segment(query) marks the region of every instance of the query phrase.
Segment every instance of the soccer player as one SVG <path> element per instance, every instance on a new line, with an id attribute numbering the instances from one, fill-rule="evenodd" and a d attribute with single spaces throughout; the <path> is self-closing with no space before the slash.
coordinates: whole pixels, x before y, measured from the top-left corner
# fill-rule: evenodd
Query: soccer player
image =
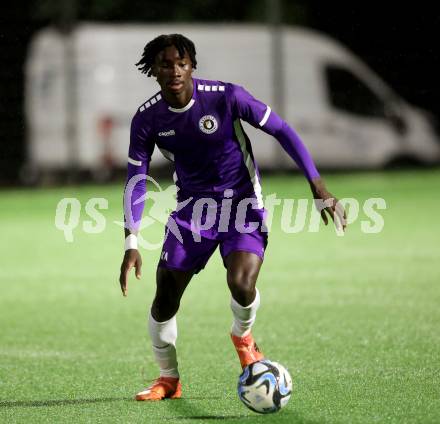
<path id="1" fill-rule="evenodd" d="M 335 222 L 345 228 L 345 213 L 332 194 L 328 192 L 308 152 L 295 131 L 268 106 L 255 98 L 242 87 L 231 83 L 193 78 L 192 74 L 197 64 L 195 47 L 192 41 L 180 34 L 160 35 L 147 44 L 137 65 L 142 73 L 155 77 L 161 90 L 141 105 L 132 119 L 126 190 L 133 194 L 124 197 L 125 233 L 125 255 L 121 266 L 120 284 L 123 295 L 127 296 L 127 281 L 130 270 L 135 267 L 135 276 L 140 279 L 142 260 L 137 247 L 137 235 L 142 215 L 146 190 L 145 178 L 155 144 L 166 157 L 174 162 L 178 207 L 171 214 L 165 230 L 165 239 L 157 269 L 156 293 L 149 313 L 148 325 L 154 356 L 160 370 L 160 376 L 147 388 L 136 395 L 136 400 L 146 401 L 181 397 L 181 390 L 175 344 L 177 337 L 176 315 L 184 291 L 194 274 L 202 270 L 218 245 L 226 271 L 226 278 L 231 294 L 231 306 L 233 317 L 231 336 L 242 367 L 264 358 L 250 333 L 260 304 L 260 297 L 256 284 L 267 243 L 267 230 L 264 224 L 265 212 L 261 195 L 260 178 L 249 140 L 241 124 L 243 120 L 275 137 L 284 149 L 297 164 L 309 182 L 314 198 L 326 202 L 321 214 L 324 222 L 328 223 L 327 212 Z M 194 213 L 202 206 L 202 217 Z"/>

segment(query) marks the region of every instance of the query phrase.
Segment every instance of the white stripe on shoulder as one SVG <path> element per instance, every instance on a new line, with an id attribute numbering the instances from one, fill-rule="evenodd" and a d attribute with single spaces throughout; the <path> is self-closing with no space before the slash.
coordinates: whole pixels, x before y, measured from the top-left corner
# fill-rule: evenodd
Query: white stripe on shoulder
<path id="1" fill-rule="evenodd" d="M 211 92 L 223 91 L 224 93 L 225 89 L 225 86 L 214 85 L 198 84 L 197 88 L 198 90 L 199 91 Z"/>
<path id="2" fill-rule="evenodd" d="M 264 126 L 267 121 L 269 117 L 271 112 L 271 109 L 268 105 L 265 113 L 265 114 L 263 118 L 259 123 L 259 124 L 261 127 Z"/>
<path id="3" fill-rule="evenodd" d="M 128 158 L 128 163 L 129 163 L 136 166 L 142 166 L 142 161 L 135 160 L 129 157 Z"/>
<path id="4" fill-rule="evenodd" d="M 159 92 L 158 94 L 154 96 L 144 103 L 139 109 L 140 112 L 144 112 L 145 110 L 149 108 L 153 105 L 158 102 L 163 98 Z"/>

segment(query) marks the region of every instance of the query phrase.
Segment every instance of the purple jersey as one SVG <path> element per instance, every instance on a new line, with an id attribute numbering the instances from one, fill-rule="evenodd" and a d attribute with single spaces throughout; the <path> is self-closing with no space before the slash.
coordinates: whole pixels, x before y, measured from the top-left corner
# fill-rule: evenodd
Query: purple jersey
<path id="1" fill-rule="evenodd" d="M 128 180 L 134 176 L 148 173 L 148 167 L 154 147 L 157 146 L 165 157 L 174 162 L 175 170 L 174 180 L 178 189 L 178 201 L 191 197 L 221 198 L 227 188 L 233 191 L 233 198 L 237 199 L 243 196 L 255 196 L 258 208 L 263 208 L 260 181 L 257 165 L 254 159 L 250 142 L 241 124 L 243 120 L 275 137 L 286 151 L 296 162 L 309 180 L 320 176 L 309 154 L 296 133 L 277 115 L 265 104 L 255 98 L 240 86 L 225 82 L 204 80 L 193 78 L 194 89 L 192 99 L 185 107 L 178 109 L 169 106 L 159 93 L 152 97 L 139 108 L 132 121 L 128 165 Z M 145 194 L 145 181 L 141 181 L 136 185 L 131 199 L 125 199 L 125 207 L 131 209 L 131 215 L 135 223 L 140 221 L 144 202 L 135 205 L 136 200 Z"/>

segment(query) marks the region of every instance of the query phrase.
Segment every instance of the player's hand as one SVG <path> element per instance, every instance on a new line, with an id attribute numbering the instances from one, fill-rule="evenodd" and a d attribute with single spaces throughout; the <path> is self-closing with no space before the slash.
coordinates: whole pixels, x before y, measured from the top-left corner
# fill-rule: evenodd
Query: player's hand
<path id="1" fill-rule="evenodd" d="M 127 288 L 128 276 L 130 271 L 134 266 L 135 270 L 135 274 L 137 279 L 141 279 L 141 273 L 142 261 L 140 253 L 137 249 L 130 249 L 125 252 L 123 261 L 121 267 L 119 280 L 122 292 L 124 296 L 127 296 Z"/>
<path id="2" fill-rule="evenodd" d="M 315 204 L 317 208 L 320 213 L 325 225 L 328 225 L 328 219 L 327 214 L 331 217 L 337 229 L 345 231 L 346 227 L 346 213 L 341 203 L 339 203 L 338 199 L 329 192 L 326 188 L 324 183 L 322 179 L 319 178 L 312 180 L 311 185 L 312 192 L 315 200 L 324 202 L 325 205 L 322 209 L 322 203 L 320 206 L 317 201 Z"/>

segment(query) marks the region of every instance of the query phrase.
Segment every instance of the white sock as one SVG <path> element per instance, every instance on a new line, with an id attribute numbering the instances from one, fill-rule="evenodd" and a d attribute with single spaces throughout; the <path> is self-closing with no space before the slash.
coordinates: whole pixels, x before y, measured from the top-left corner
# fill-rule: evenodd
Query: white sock
<path id="1" fill-rule="evenodd" d="M 177 337 L 177 329 L 176 316 L 174 316 L 170 319 L 163 322 L 159 322 L 154 319 L 150 313 L 148 323 L 149 332 L 151 338 L 153 351 L 155 359 L 159 366 L 160 370 L 160 376 L 179 378 L 178 367 L 175 344 Z"/>
<path id="2" fill-rule="evenodd" d="M 260 305 L 260 297 L 258 289 L 256 289 L 256 294 L 255 298 L 251 304 L 245 307 L 239 304 L 236 300 L 231 297 L 231 307 L 233 314 L 234 319 L 231 331 L 233 335 L 240 337 L 246 336 L 250 331 L 255 321 L 257 311 Z"/>

